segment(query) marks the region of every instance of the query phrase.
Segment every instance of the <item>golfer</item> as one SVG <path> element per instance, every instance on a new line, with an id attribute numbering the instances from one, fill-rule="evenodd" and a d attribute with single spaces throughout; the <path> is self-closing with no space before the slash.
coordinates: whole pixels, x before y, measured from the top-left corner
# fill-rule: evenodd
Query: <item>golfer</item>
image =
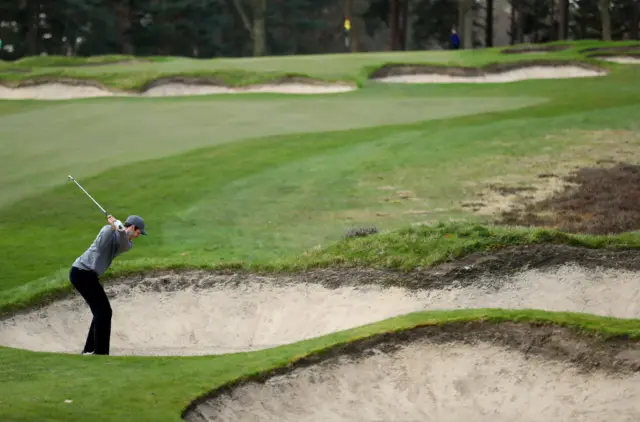
<path id="1" fill-rule="evenodd" d="M 111 324 L 112 312 L 109 301 L 103 288 L 99 281 L 99 277 L 109 268 L 114 258 L 130 250 L 133 246 L 132 240 L 140 235 L 146 235 L 144 221 L 140 216 L 134 215 L 129 216 L 124 224 L 124 231 L 119 231 L 116 226 L 117 221 L 112 215 L 108 215 L 108 224 L 103 227 L 89 248 L 75 260 L 70 270 L 70 280 L 74 287 L 79 292 L 90 307 L 93 317 L 82 354 L 108 355 L 110 347 Z"/>

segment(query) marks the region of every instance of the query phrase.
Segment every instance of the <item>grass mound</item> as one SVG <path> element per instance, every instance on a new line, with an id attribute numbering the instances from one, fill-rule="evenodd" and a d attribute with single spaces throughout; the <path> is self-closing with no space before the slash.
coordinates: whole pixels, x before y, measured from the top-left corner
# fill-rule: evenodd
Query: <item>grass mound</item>
<path id="1" fill-rule="evenodd" d="M 142 94 L 153 88 L 161 87 L 170 84 L 180 84 L 198 86 L 210 86 L 230 88 L 246 88 L 258 85 L 304 84 L 317 86 L 322 85 L 331 85 L 332 83 L 318 79 L 311 78 L 305 75 L 272 73 L 256 74 L 248 72 L 237 71 L 188 72 L 176 74 L 163 75 L 159 74 L 151 75 L 138 72 L 120 72 L 110 76 L 104 75 L 98 79 L 94 76 L 73 74 L 62 71 L 51 71 L 39 74 L 31 75 L 22 72 L 12 73 L 0 81 L 0 85 L 11 88 L 33 87 L 50 84 L 60 84 L 72 86 L 85 86 L 99 88 L 108 92 L 119 93 Z M 353 85 L 342 82 L 334 82 L 340 85 Z"/>
<path id="2" fill-rule="evenodd" d="M 306 268 L 335 266 L 364 267 L 408 271 L 424 269 L 467 257 L 475 253 L 493 253 L 509 247 L 539 245 L 543 249 L 552 245 L 564 245 L 590 249 L 614 250 L 632 248 L 640 246 L 640 236 L 630 233 L 620 236 L 592 236 L 581 234 L 571 234 L 552 229 L 537 229 L 515 228 L 464 223 L 440 223 L 432 226 L 422 225 L 367 236 L 345 239 L 322 248 L 309 250 L 303 257 L 289 263 L 281 262 L 282 268 Z M 514 256 L 521 255 L 520 263 L 528 261 L 530 257 L 526 248 L 516 253 L 492 269 L 497 270 L 506 265 L 507 261 L 514 262 Z"/>
<path id="3" fill-rule="evenodd" d="M 517 45 L 505 48 L 501 50 L 501 54 L 517 54 L 528 53 L 551 52 L 565 51 L 573 46 L 570 44 L 557 44 L 525 44 Z"/>
<path id="4" fill-rule="evenodd" d="M 640 210 L 637 205 L 640 201 L 640 166 L 630 164 L 620 163 L 613 167 L 607 168 L 582 168 L 564 179 L 572 185 L 563 191 L 541 201 L 527 205 L 523 210 L 504 211 L 501 222 L 505 224 L 552 227 L 565 232 L 596 234 L 610 234 L 634 231 L 640 229 Z"/>
<path id="5" fill-rule="evenodd" d="M 602 46 L 597 46 L 585 48 L 579 50 L 580 53 L 611 53 L 632 52 L 636 52 L 640 51 L 640 43 L 636 42 L 629 43 L 624 43 L 624 45 Z"/>
<path id="6" fill-rule="evenodd" d="M 87 57 L 50 55 L 48 56 L 32 56 L 26 57 L 10 62 L 0 62 L 0 70 L 7 68 L 22 68 L 24 69 L 42 67 L 64 67 L 87 66 L 94 66 L 114 64 L 152 62 L 162 60 L 161 58 L 140 57 L 127 55 L 99 55 Z"/>
<path id="7" fill-rule="evenodd" d="M 582 49 L 579 51 L 591 59 L 600 59 L 608 61 L 618 61 L 613 59 L 623 58 L 636 59 L 640 60 L 640 43 L 631 43 L 631 44 L 611 46 L 595 47 L 591 47 Z"/>

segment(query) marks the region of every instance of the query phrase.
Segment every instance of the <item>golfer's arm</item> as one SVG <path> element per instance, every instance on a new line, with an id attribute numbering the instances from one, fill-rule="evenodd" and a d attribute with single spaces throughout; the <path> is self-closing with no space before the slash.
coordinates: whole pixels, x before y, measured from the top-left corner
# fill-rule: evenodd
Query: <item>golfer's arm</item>
<path id="1" fill-rule="evenodd" d="M 107 225 L 103 226 L 101 230 L 98 235 L 98 242 L 97 242 L 100 247 L 106 245 L 113 233 L 113 229 L 111 225 L 107 224 Z"/>
<path id="2" fill-rule="evenodd" d="M 128 237 L 125 232 L 120 232 L 118 237 L 120 246 L 124 250 L 128 250 L 130 246 L 130 242 Z"/>

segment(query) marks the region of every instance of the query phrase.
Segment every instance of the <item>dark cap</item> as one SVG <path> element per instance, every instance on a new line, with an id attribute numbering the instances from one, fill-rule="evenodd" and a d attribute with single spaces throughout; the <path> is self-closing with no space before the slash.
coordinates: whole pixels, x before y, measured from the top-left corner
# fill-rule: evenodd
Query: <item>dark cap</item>
<path id="1" fill-rule="evenodd" d="M 134 215 L 130 215 L 126 220 L 125 224 L 126 223 L 130 224 L 134 226 L 140 230 L 141 234 L 146 235 L 145 226 L 144 220 L 140 216 Z"/>

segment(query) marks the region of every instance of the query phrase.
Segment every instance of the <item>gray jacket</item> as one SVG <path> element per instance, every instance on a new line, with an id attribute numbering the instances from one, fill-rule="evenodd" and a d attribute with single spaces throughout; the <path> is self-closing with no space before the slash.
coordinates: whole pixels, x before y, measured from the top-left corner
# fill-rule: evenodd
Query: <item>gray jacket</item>
<path id="1" fill-rule="evenodd" d="M 126 234 L 115 230 L 108 224 L 102 227 L 102 228 L 89 248 L 80 256 L 74 261 L 73 266 L 80 269 L 95 271 L 98 275 L 102 275 L 110 266 L 114 258 L 131 249 L 133 245 Z"/>

